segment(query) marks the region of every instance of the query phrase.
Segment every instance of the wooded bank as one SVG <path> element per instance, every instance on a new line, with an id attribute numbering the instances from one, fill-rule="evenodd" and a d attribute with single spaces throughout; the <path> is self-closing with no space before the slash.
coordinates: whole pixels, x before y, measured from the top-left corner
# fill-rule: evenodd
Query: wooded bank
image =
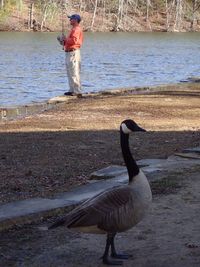
<path id="1" fill-rule="evenodd" d="M 68 22 L 66 18 L 67 14 L 78 13 L 83 17 L 82 25 L 85 31 L 158 31 L 182 32 L 183 31 L 200 31 L 200 0 L 106 0 L 33 0 L 0 0 L 0 31 L 60 31 L 63 25 L 66 29 L 68 26 Z"/>

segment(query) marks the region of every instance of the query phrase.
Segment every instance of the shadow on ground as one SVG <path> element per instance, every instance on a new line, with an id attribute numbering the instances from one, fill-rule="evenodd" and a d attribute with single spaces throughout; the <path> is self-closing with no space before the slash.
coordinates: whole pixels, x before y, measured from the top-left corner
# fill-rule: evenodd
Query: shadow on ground
<path id="1" fill-rule="evenodd" d="M 86 131 L 44 132 L 0 133 L 0 167 L 1 171 L 0 184 L 0 200 L 2 203 L 35 197 L 45 197 L 53 195 L 60 192 L 67 191 L 74 186 L 86 183 L 91 173 L 112 164 L 123 165 L 119 141 L 119 131 L 103 130 L 105 131 Z M 137 160 L 147 158 L 166 158 L 176 152 L 180 152 L 186 148 L 199 146 L 200 132 L 184 131 L 180 132 L 158 132 L 136 133 L 130 137 L 130 146 L 134 156 Z"/>

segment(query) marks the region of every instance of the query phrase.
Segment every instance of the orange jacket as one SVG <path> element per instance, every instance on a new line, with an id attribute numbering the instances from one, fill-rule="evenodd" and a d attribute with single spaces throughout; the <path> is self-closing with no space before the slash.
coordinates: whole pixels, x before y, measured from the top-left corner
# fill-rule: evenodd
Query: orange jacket
<path id="1" fill-rule="evenodd" d="M 79 25 L 74 27 L 73 27 L 70 32 L 68 36 L 65 38 L 64 43 L 64 48 L 65 50 L 72 49 L 79 49 L 81 46 L 83 42 L 83 32 L 80 26 Z"/>

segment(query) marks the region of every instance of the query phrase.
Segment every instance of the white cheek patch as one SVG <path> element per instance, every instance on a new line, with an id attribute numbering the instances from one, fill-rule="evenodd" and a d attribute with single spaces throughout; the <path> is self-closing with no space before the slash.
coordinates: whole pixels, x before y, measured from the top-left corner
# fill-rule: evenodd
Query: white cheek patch
<path id="1" fill-rule="evenodd" d="M 122 131 L 126 134 L 132 133 L 131 132 L 131 130 L 125 125 L 127 124 L 122 123 L 121 126 L 122 127 Z"/>

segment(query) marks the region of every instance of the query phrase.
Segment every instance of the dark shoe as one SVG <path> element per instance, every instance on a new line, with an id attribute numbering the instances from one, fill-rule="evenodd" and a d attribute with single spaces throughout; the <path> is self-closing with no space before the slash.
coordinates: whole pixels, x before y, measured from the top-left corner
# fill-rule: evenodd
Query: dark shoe
<path id="1" fill-rule="evenodd" d="M 78 97 L 76 98 L 82 98 L 83 97 L 81 93 L 77 93 L 79 94 L 74 94 Z"/>
<path id="2" fill-rule="evenodd" d="M 65 92 L 64 95 L 69 96 L 73 96 L 75 95 L 71 92 Z"/>

